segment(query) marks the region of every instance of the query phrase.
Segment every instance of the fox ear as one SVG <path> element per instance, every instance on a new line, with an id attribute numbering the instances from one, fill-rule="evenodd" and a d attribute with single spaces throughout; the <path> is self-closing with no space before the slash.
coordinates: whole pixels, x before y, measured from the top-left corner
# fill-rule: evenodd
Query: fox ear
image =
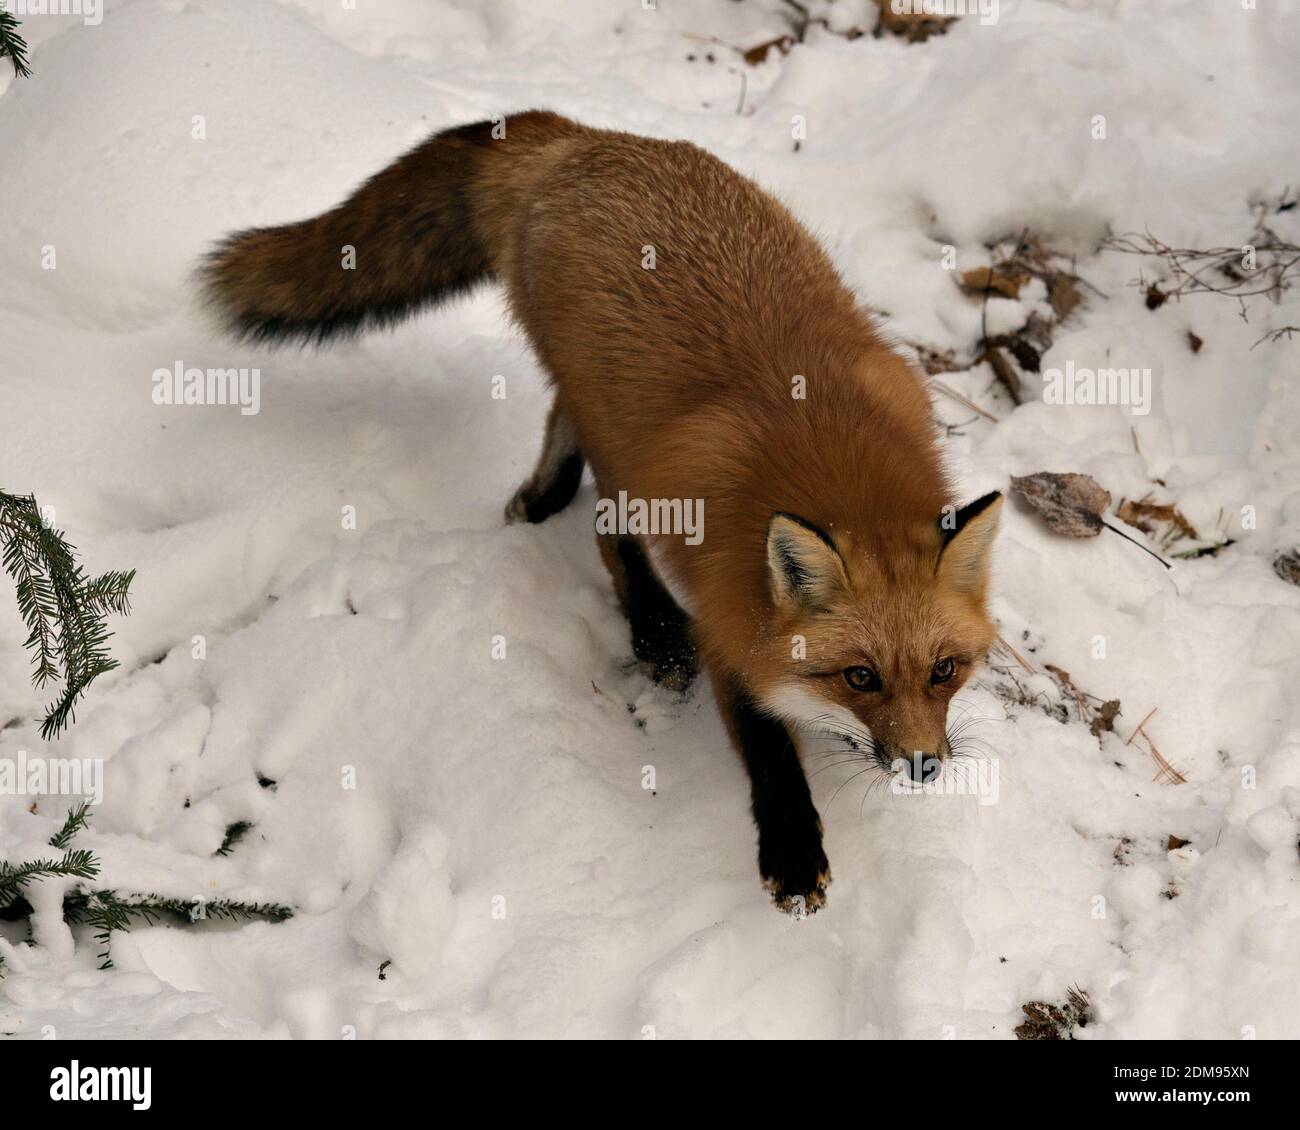
<path id="1" fill-rule="evenodd" d="M 992 492 L 952 513 L 946 513 L 939 523 L 942 542 L 937 569 L 941 580 L 956 591 L 973 595 L 981 595 L 986 585 L 990 550 L 997 527 L 1003 499 L 1000 492 Z"/>
<path id="2" fill-rule="evenodd" d="M 847 579 L 842 558 L 827 534 L 801 517 L 779 511 L 770 520 L 767 539 L 767 558 L 772 596 L 778 607 L 823 608 L 834 595 L 847 587 Z"/>

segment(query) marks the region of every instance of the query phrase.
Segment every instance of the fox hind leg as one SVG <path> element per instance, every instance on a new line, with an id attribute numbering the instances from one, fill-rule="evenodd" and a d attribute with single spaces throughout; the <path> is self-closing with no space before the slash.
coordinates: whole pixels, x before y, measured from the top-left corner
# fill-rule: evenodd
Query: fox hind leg
<path id="1" fill-rule="evenodd" d="M 578 446 L 576 434 L 569 419 L 556 400 L 548 415 L 541 455 L 532 476 L 520 487 L 507 505 L 505 513 L 507 522 L 539 523 L 565 508 L 572 500 L 580 486 L 584 465 L 584 458 Z"/>

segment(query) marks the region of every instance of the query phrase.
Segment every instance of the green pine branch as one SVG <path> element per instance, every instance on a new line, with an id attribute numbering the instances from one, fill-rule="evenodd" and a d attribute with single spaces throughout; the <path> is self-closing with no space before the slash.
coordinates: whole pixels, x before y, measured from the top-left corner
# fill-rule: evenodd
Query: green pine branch
<path id="1" fill-rule="evenodd" d="M 281 922 L 293 916 L 293 910 L 284 904 L 223 899 L 196 901 L 149 893 L 120 893 L 113 889 L 89 890 L 79 887 L 64 894 L 63 916 L 70 924 L 90 926 L 99 945 L 100 969 L 112 968 L 111 943 L 112 933 L 128 931 L 137 919 L 151 926 L 167 920 L 185 926 L 208 919 L 232 922 L 266 921 Z M 50 839 L 51 845 L 65 850 L 61 860 L 37 860 L 15 866 L 0 860 L 0 920 L 20 921 L 30 917 L 34 909 L 21 892 L 28 883 L 51 877 L 70 877 L 89 881 L 99 874 L 99 862 L 90 850 L 69 848 L 72 839 L 87 825 L 88 807 L 85 801 L 70 810 L 60 831 Z"/>
<path id="2" fill-rule="evenodd" d="M 83 879 L 93 879 L 99 872 L 98 861 L 88 849 L 67 849 L 61 859 L 37 859 L 16 866 L 0 859 L 0 909 L 6 908 L 20 897 L 23 888 L 31 882 L 45 878 L 68 877 Z"/>
<path id="3" fill-rule="evenodd" d="M 59 531 L 45 524 L 34 496 L 15 495 L 0 491 L 0 563 L 14 581 L 19 611 L 29 632 L 25 645 L 33 652 L 33 683 L 39 687 L 61 680 L 63 693 L 49 705 L 40 732 L 45 741 L 58 736 L 75 718 L 75 703 L 94 679 L 119 665 L 108 653 L 107 615 L 129 615 L 129 591 L 135 571 L 111 571 L 91 579 L 75 559 L 75 550 Z"/>
<path id="4" fill-rule="evenodd" d="M 49 845 L 61 849 L 67 849 L 75 835 L 86 826 L 89 806 L 89 802 L 83 801 L 70 810 L 60 831 L 49 840 Z"/>
<path id="5" fill-rule="evenodd" d="M 127 931 L 130 927 L 130 919 L 125 909 L 111 890 L 91 893 L 87 898 L 84 916 L 101 948 L 98 955 L 100 959 L 99 969 L 108 969 L 113 967 L 111 956 L 111 935 L 113 930 Z"/>
<path id="6" fill-rule="evenodd" d="M 18 32 L 19 24 L 17 18 L 7 10 L 0 8 L 0 58 L 8 56 L 18 77 L 29 77 L 31 72 L 27 62 L 27 45 Z"/>
<path id="7" fill-rule="evenodd" d="M 282 922 L 293 916 L 292 909 L 281 904 L 219 899 L 197 903 L 191 900 L 153 894 L 121 894 L 114 890 L 98 890 L 91 892 L 73 892 L 65 898 L 64 913 L 69 922 L 89 925 L 99 946 L 100 969 L 112 968 L 111 936 L 114 931 L 127 932 L 137 919 L 150 927 L 165 921 L 188 926 L 205 919 L 235 922 L 265 921 Z M 202 914 L 197 913 L 201 904 Z"/>
<path id="8" fill-rule="evenodd" d="M 253 826 L 251 822 L 245 821 L 237 821 L 227 826 L 221 846 L 216 850 L 216 855 L 224 857 L 229 856 L 235 846 Z"/>

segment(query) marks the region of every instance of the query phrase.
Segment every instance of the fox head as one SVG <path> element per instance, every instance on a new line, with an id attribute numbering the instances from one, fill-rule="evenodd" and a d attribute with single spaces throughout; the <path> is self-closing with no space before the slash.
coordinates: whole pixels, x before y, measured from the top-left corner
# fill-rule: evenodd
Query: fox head
<path id="1" fill-rule="evenodd" d="M 948 515 L 896 532 L 891 539 L 866 539 L 846 530 L 824 530 L 796 515 L 778 512 L 771 518 L 767 535 L 767 574 L 775 616 L 760 667 L 767 674 L 754 689 L 766 709 L 802 731 L 825 731 L 848 739 L 885 767 L 903 759 L 913 780 L 929 779 L 950 752 L 947 719 L 950 701 L 986 654 L 996 632 L 985 608 L 989 558 L 1002 501 L 996 491 Z"/>

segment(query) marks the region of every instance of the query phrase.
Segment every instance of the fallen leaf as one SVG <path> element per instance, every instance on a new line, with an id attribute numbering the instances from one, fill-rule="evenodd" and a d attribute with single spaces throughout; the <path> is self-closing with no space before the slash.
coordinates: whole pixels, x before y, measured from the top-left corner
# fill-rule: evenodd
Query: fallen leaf
<path id="1" fill-rule="evenodd" d="M 752 66 L 760 65 L 766 58 L 770 49 L 775 46 L 783 55 L 787 53 L 795 41 L 791 35 L 783 35 L 755 46 L 744 52 L 743 58 L 746 63 Z"/>
<path id="2" fill-rule="evenodd" d="M 988 361 L 998 380 L 1006 388 L 1014 403 L 1018 405 L 1023 403 L 1019 376 L 1008 361 L 1003 353 L 995 346 L 990 345 L 976 362 Z"/>
<path id="3" fill-rule="evenodd" d="M 1029 342 L 1022 337 L 1016 336 L 1010 339 L 1009 348 L 1022 370 L 1035 373 L 1040 372 L 1041 357 L 1039 351 Z"/>
<path id="4" fill-rule="evenodd" d="M 1173 524 L 1185 535 L 1196 540 L 1200 537 L 1190 522 L 1171 504 L 1158 504 L 1144 500 L 1123 500 L 1117 510 L 1117 515 L 1125 522 L 1149 534 L 1154 530 L 1154 522 L 1168 522 Z"/>
<path id="5" fill-rule="evenodd" d="M 1167 851 L 1174 851 L 1190 843 L 1190 841 L 1170 834 L 1167 840 Z"/>
<path id="6" fill-rule="evenodd" d="M 1079 304 L 1082 300 L 1082 296 L 1074 284 L 1074 277 L 1060 271 L 1054 276 L 1049 287 L 1049 299 L 1058 320 L 1064 320 Z"/>
<path id="7" fill-rule="evenodd" d="M 958 362 L 954 351 L 950 349 L 941 351 L 918 343 L 913 343 L 913 347 L 916 351 L 918 356 L 918 362 L 928 375 L 934 375 L 940 373 L 958 371 L 965 367 Z"/>
<path id="8" fill-rule="evenodd" d="M 1100 737 L 1102 732 L 1114 732 L 1114 720 L 1121 712 L 1121 704 L 1119 699 L 1105 701 L 1097 708 L 1089 728 L 1094 737 Z"/>
<path id="9" fill-rule="evenodd" d="M 1004 267 L 979 267 L 963 272 L 960 281 L 962 286 L 969 291 L 980 294 L 992 292 L 1011 299 L 1016 298 L 1029 276 L 1022 272 L 1009 270 Z"/>
<path id="10" fill-rule="evenodd" d="M 1111 495 L 1091 477 L 1083 474 L 1040 472 L 1028 476 L 1011 478 L 1011 489 L 1029 505 L 1053 531 L 1071 537 L 1096 537 L 1106 525 L 1101 514 L 1110 505 Z"/>
<path id="11" fill-rule="evenodd" d="M 889 32 L 906 38 L 908 42 L 923 43 L 931 34 L 944 34 L 951 23 L 959 17 L 954 16 L 928 15 L 920 11 L 912 13 L 895 11 L 890 0 L 875 0 L 881 12 L 874 34 L 878 37 L 884 32 Z"/>
<path id="12" fill-rule="evenodd" d="M 1275 573 L 1282 579 L 1292 584 L 1300 586 L 1300 549 L 1295 548 L 1279 552 L 1274 559 L 1273 566 Z"/>
<path id="13" fill-rule="evenodd" d="M 1099 739 L 1103 732 L 1113 732 L 1114 719 L 1121 714 L 1121 703 L 1119 699 L 1105 701 L 1096 706 L 1092 705 L 1096 698 L 1080 690 L 1073 681 L 1069 672 L 1055 665 L 1048 663 L 1043 666 L 1061 685 L 1063 689 L 1075 700 L 1080 720 L 1088 720 L 1090 732 Z"/>
<path id="14" fill-rule="evenodd" d="M 1188 332 L 1188 342 L 1191 349 L 1194 354 L 1199 352 L 1203 345 L 1203 340 L 1196 334 L 1190 330 Z"/>
<path id="15" fill-rule="evenodd" d="M 1085 1028 L 1094 1018 L 1088 993 L 1073 986 L 1067 992 L 1067 1003 L 1062 1006 L 1043 1001 L 1031 1001 L 1021 1006 L 1026 1021 L 1013 1030 L 1019 1040 L 1074 1040 L 1074 1028 Z"/>

